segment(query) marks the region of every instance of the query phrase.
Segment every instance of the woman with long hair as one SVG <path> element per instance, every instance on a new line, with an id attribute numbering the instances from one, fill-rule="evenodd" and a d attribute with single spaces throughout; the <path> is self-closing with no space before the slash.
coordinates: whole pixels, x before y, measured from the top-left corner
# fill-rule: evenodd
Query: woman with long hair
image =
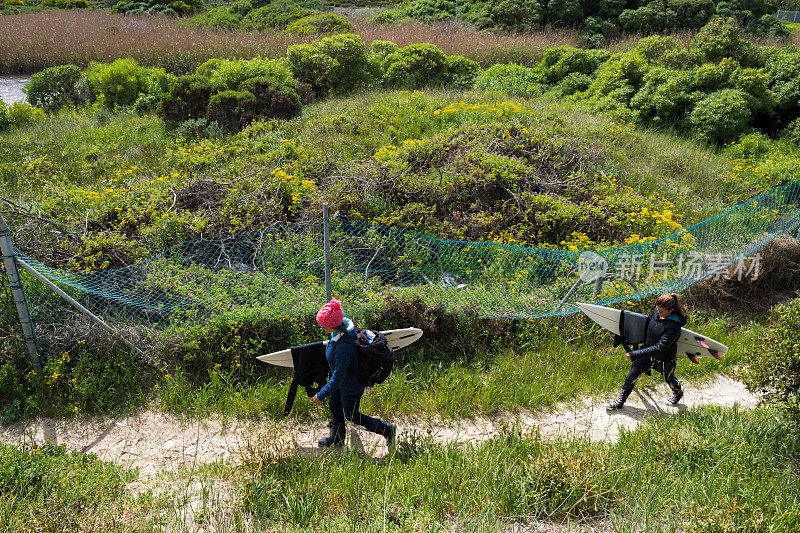
<path id="1" fill-rule="evenodd" d="M 684 395 L 681 385 L 675 374 L 677 362 L 677 348 L 676 343 L 680 336 L 681 328 L 689 321 L 681 305 L 677 294 L 668 294 L 659 295 L 649 321 L 643 348 L 625 354 L 632 362 L 630 370 L 623 384 L 618 398 L 607 405 L 607 409 L 621 409 L 629 395 L 633 390 L 636 382 L 641 375 L 652 368 L 660 372 L 674 394 L 666 402 L 672 405 L 676 405 Z"/>

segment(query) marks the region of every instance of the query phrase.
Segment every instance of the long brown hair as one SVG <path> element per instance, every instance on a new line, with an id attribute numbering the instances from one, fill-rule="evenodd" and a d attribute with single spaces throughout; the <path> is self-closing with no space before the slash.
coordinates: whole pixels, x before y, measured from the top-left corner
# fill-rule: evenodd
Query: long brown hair
<path id="1" fill-rule="evenodd" d="M 677 314 L 682 317 L 686 317 L 686 314 L 681 304 L 678 294 L 674 293 L 664 293 L 657 298 L 656 305 Z"/>

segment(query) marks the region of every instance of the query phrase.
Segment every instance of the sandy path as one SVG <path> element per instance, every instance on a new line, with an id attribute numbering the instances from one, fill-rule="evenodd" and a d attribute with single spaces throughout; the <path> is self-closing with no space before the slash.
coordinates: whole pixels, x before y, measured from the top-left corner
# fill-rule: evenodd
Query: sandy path
<path id="1" fill-rule="evenodd" d="M 306 453 L 315 453 L 316 439 L 327 431 L 326 423 L 322 421 L 297 427 L 296 421 L 253 421 L 210 419 L 187 419 L 153 411 L 143 411 L 137 414 L 120 418 L 97 417 L 81 419 L 60 419 L 38 418 L 0 428 L 0 442 L 9 443 L 27 442 L 65 444 L 68 448 L 94 454 L 103 459 L 127 466 L 138 467 L 144 476 L 163 471 L 173 471 L 223 459 L 233 459 L 247 440 L 260 433 L 271 434 Z M 743 384 L 721 374 L 711 381 L 685 385 L 686 396 L 678 407 L 669 406 L 664 400 L 670 393 L 665 384 L 644 388 L 638 387 L 621 411 L 607 412 L 604 408 L 604 398 L 582 398 L 559 405 L 548 411 L 535 413 L 526 411 L 455 421 L 409 419 L 398 421 L 399 437 L 412 431 L 429 433 L 436 442 L 478 442 L 497 435 L 501 426 L 516 422 L 524 429 L 538 428 L 543 436 L 588 435 L 593 439 L 617 439 L 620 428 L 633 429 L 645 416 L 658 416 L 705 404 L 751 407 L 757 404 L 757 398 L 747 391 Z M 360 448 L 375 456 L 385 455 L 386 448 L 382 438 L 363 431 L 350 431 L 350 447 Z"/>

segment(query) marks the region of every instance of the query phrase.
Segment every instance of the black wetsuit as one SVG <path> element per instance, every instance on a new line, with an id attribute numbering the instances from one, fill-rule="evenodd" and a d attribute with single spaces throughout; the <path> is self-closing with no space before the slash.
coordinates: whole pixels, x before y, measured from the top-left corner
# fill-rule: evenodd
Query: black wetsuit
<path id="1" fill-rule="evenodd" d="M 664 319 L 660 318 L 657 309 L 654 309 L 650 317 L 645 339 L 645 347 L 629 352 L 633 363 L 622 387 L 622 395 L 626 397 L 633 389 L 636 382 L 641 375 L 652 368 L 661 373 L 665 381 L 669 385 L 673 392 L 681 392 L 681 384 L 675 376 L 675 372 L 677 361 L 677 348 L 676 343 L 680 335 L 681 328 L 687 323 L 687 319 L 684 315 L 672 314 Z"/>

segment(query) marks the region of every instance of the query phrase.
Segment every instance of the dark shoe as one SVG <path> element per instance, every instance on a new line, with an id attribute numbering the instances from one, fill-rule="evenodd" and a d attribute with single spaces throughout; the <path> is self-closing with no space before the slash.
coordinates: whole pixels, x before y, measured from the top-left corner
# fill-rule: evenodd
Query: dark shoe
<path id="1" fill-rule="evenodd" d="M 606 407 L 607 409 L 611 410 L 615 410 L 622 409 L 624 405 L 625 400 L 621 398 L 621 396 L 615 400 L 608 403 Z"/>
<path id="2" fill-rule="evenodd" d="M 623 388 L 620 392 L 618 397 L 616 400 L 612 401 L 607 404 L 606 408 L 612 410 L 622 409 L 626 400 L 629 395 L 631 391 L 627 391 Z"/>
<path id="3" fill-rule="evenodd" d="M 345 437 L 345 426 L 331 426 L 331 435 L 327 437 L 318 440 L 318 446 L 322 448 L 331 447 L 340 447 L 344 445 Z"/>
<path id="4" fill-rule="evenodd" d="M 386 428 L 383 435 L 386 439 L 387 446 L 393 446 L 396 435 L 397 429 L 395 423 L 386 423 Z"/>
<path id="5" fill-rule="evenodd" d="M 671 405 L 676 405 L 683 398 L 684 394 L 682 390 L 676 390 L 678 391 L 673 391 L 673 395 L 668 399 L 667 398 L 667 403 Z"/>

